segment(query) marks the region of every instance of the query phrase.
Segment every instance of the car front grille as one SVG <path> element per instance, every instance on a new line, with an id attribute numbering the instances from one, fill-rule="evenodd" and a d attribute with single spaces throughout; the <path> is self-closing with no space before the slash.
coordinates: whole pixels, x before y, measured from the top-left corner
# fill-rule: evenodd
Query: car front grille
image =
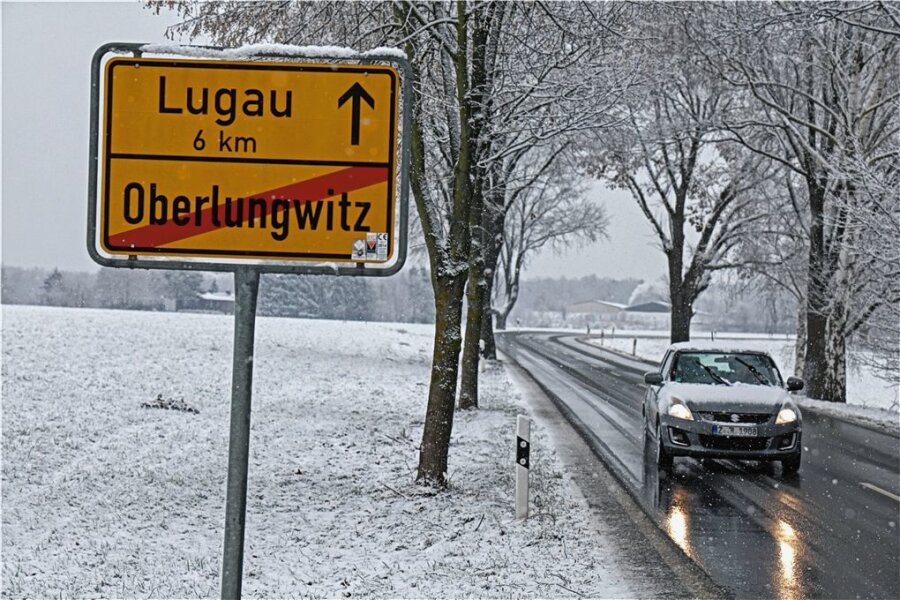
<path id="1" fill-rule="evenodd" d="M 765 413 L 743 413 L 721 412 L 700 412 L 698 413 L 702 420 L 710 422 L 727 423 L 750 423 L 759 424 L 768 422 L 773 416 Z M 737 415 L 738 421 L 732 418 L 733 415 Z"/>
<path id="2" fill-rule="evenodd" d="M 765 450 L 769 444 L 770 438 L 766 437 L 754 438 L 726 437 L 720 436 L 700 435 L 700 441 L 702 446 L 707 449 L 745 451 L 756 451 Z"/>

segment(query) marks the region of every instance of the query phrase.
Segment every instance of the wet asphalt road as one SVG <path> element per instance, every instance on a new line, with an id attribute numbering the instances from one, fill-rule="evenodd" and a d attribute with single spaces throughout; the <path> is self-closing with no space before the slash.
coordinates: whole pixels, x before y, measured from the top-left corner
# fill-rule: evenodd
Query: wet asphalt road
<path id="1" fill-rule="evenodd" d="M 740 598 L 900 598 L 900 438 L 805 410 L 803 430 L 804 461 L 799 475 L 782 475 L 779 463 L 676 458 L 673 473 L 658 473 L 656 467 L 644 459 L 645 450 L 641 424 L 641 405 L 645 388 L 641 370 L 606 361 L 611 355 L 580 343 L 572 336 L 522 332 L 504 334 L 499 340 L 501 350 L 533 376 L 655 521 L 714 581 Z"/>

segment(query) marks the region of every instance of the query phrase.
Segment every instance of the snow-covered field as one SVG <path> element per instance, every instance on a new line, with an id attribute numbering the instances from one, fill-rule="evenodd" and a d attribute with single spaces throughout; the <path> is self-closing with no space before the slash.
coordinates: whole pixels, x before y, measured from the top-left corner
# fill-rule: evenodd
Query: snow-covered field
<path id="1" fill-rule="evenodd" d="M 896 412 L 900 410 L 900 388 L 877 378 L 869 367 L 857 365 L 851 354 L 848 366 L 848 381 L 847 386 L 848 404 Z M 793 374 L 795 358 L 794 353 L 795 339 L 777 335 L 736 333 L 717 333 L 715 340 L 727 345 L 731 340 L 743 348 L 769 352 L 785 376 Z M 657 332 L 616 330 L 616 337 L 610 337 L 607 330 L 601 343 L 603 347 L 628 354 L 632 353 L 634 340 L 637 339 L 636 356 L 656 362 L 660 360 L 669 344 L 668 336 Z M 599 331 L 592 331 L 591 343 L 601 347 Z M 711 339 L 702 333 L 694 339 Z"/>
<path id="2" fill-rule="evenodd" d="M 642 596 L 638 567 L 617 559 L 616 542 L 595 532 L 590 511 L 563 473 L 539 426 L 533 432 L 533 518 L 521 523 L 512 518 L 514 416 L 525 411 L 500 365 L 489 365 L 483 378 L 482 410 L 457 415 L 450 455 L 450 491 L 437 495 L 413 482 L 430 366 L 432 326 L 316 321 L 260 318 L 257 326 L 244 588 L 247 596 L 276 597 L 477 597 Z M 4 306 L 2 314 L 2 597 L 205 597 L 218 595 L 223 525 L 233 319 L 225 316 Z M 197 409 L 198 413 L 140 407 L 161 395 Z"/>

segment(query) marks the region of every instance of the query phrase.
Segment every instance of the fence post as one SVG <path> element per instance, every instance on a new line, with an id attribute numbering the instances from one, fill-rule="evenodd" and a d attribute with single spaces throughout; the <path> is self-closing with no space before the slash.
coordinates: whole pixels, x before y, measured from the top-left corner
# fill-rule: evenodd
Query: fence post
<path id="1" fill-rule="evenodd" d="M 529 476 L 530 464 L 530 418 L 520 415 L 517 418 L 516 459 L 516 519 L 524 519 L 528 517 Z"/>
<path id="2" fill-rule="evenodd" d="M 633 343 L 632 356 L 636 356 L 637 338 L 633 338 Z"/>

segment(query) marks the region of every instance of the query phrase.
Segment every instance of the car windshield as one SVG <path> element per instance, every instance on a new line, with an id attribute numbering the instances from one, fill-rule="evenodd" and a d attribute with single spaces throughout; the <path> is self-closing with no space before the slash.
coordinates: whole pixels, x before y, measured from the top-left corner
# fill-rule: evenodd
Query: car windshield
<path id="1" fill-rule="evenodd" d="M 673 381 L 687 383 L 729 385 L 737 383 L 772 386 L 781 386 L 781 377 L 771 358 L 765 354 L 721 352 L 684 352 L 677 355 L 673 366 L 672 377 Z"/>

